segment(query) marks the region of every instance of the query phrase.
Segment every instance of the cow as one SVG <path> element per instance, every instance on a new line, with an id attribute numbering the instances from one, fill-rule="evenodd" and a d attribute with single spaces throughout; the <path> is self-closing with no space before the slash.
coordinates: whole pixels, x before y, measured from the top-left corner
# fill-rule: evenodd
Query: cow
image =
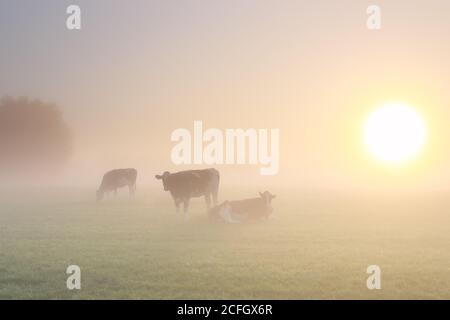
<path id="1" fill-rule="evenodd" d="M 209 212 L 209 217 L 213 220 L 224 221 L 230 223 L 238 223 L 244 220 L 258 220 L 264 218 L 268 218 L 273 211 L 271 204 L 271 202 L 276 196 L 267 191 L 263 193 L 259 193 L 260 197 L 242 200 L 228 201 L 223 202 L 222 204 L 213 208 Z"/>
<path id="2" fill-rule="evenodd" d="M 129 190 L 130 196 L 134 195 L 136 188 L 137 170 L 133 168 L 126 169 L 117 169 L 109 171 L 104 174 L 101 184 L 97 192 L 97 202 L 103 199 L 105 193 L 109 195 L 109 192 L 114 191 L 114 194 L 117 195 L 117 189 L 123 187 L 128 186 Z"/>
<path id="3" fill-rule="evenodd" d="M 165 172 L 161 175 L 156 175 L 155 178 L 162 181 L 164 190 L 170 192 L 175 204 L 177 215 L 179 212 L 179 207 L 182 202 L 184 206 L 184 214 L 185 220 L 188 220 L 189 203 L 191 198 L 204 196 L 208 210 L 210 209 L 211 203 L 211 195 L 213 200 L 214 205 L 217 205 L 220 176 L 219 172 L 213 168 L 207 169 L 182 171 L 174 173 Z"/>

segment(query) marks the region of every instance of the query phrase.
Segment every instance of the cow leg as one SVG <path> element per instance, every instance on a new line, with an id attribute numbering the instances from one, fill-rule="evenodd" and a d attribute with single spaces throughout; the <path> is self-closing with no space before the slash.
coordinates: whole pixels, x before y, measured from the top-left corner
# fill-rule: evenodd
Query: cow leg
<path id="1" fill-rule="evenodd" d="M 214 206 L 217 206 L 218 204 L 218 190 L 216 189 L 215 191 L 214 189 L 212 193 Z"/>
<path id="2" fill-rule="evenodd" d="M 232 208 L 228 205 L 226 205 L 223 209 L 222 207 L 221 213 L 222 217 L 225 221 L 229 223 L 234 224 L 240 223 L 240 221 L 233 218 L 232 212 Z"/>
<path id="3" fill-rule="evenodd" d="M 185 199 L 184 200 L 184 217 L 185 221 L 188 221 L 189 219 L 189 198 Z"/>
<path id="4" fill-rule="evenodd" d="M 205 197 L 206 205 L 208 210 L 208 212 L 211 206 L 211 197 L 209 193 L 207 193 L 206 195 L 205 193 Z"/>
<path id="5" fill-rule="evenodd" d="M 130 196 L 134 196 L 135 192 L 135 185 L 129 185 L 129 192 Z"/>
<path id="6" fill-rule="evenodd" d="M 181 200 L 179 199 L 174 199 L 174 203 L 176 208 L 176 215 L 177 219 L 179 217 L 180 209 Z"/>
<path id="7" fill-rule="evenodd" d="M 114 196 L 117 197 L 117 189 L 114 189 Z"/>

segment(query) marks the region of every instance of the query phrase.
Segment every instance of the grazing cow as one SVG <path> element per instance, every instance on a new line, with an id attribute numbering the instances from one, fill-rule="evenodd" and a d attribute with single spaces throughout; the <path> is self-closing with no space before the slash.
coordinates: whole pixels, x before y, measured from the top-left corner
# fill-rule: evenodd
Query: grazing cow
<path id="1" fill-rule="evenodd" d="M 114 191 L 115 195 L 117 195 L 117 189 L 123 187 L 128 186 L 130 195 L 134 195 L 136 188 L 137 170 L 132 168 L 127 169 L 118 169 L 112 170 L 104 174 L 101 184 L 97 192 L 97 202 L 103 199 L 105 193 L 109 194 L 109 192 Z"/>
<path id="2" fill-rule="evenodd" d="M 232 201 L 226 201 L 219 206 L 217 206 L 210 210 L 209 214 L 211 219 L 215 220 L 224 221 L 230 223 L 238 223 L 245 219 L 250 220 L 257 220 L 263 218 L 267 218 L 274 211 L 271 205 L 271 201 L 277 196 L 271 194 L 268 190 L 263 193 L 259 193 L 261 197 L 256 198 Z"/>
<path id="3" fill-rule="evenodd" d="M 197 170 L 191 170 L 174 173 L 165 172 L 161 175 L 156 175 L 155 179 L 162 180 L 163 184 L 164 190 L 170 192 L 175 203 L 177 215 L 178 214 L 180 205 L 183 201 L 185 219 L 188 219 L 189 202 L 191 197 L 199 197 L 204 196 L 206 201 L 207 207 L 209 210 L 211 203 L 211 195 L 213 199 L 214 205 L 217 205 L 218 192 L 220 177 L 219 173 L 216 169 L 210 168 L 211 169 Z"/>

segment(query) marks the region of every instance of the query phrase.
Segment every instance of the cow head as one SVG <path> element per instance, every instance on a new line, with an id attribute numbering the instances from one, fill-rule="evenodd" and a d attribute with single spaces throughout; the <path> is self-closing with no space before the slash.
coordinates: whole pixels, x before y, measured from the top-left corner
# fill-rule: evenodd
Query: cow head
<path id="1" fill-rule="evenodd" d="M 158 180 L 162 180 L 164 189 L 166 191 L 170 190 L 168 184 L 167 179 L 170 175 L 170 172 L 166 171 L 161 175 L 155 175 L 155 178 Z"/>
<path id="2" fill-rule="evenodd" d="M 277 195 L 272 195 L 269 191 L 265 191 L 264 193 L 259 192 L 260 196 L 264 201 L 264 203 L 268 206 L 272 205 L 271 204 L 272 198 L 273 200 L 276 196 Z"/>

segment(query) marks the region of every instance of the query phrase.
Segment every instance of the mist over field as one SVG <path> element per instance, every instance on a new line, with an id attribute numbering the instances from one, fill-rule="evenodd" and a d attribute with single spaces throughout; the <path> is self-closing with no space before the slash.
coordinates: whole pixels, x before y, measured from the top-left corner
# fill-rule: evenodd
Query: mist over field
<path id="1" fill-rule="evenodd" d="M 193 200 L 190 223 L 182 223 L 175 215 L 169 197 L 141 190 L 133 201 L 123 194 L 116 199 L 98 204 L 92 201 L 90 190 L 63 190 L 50 191 L 35 195 L 24 193 L 21 198 L 2 198 L 2 205 L 0 242 L 2 250 L 0 261 L 2 268 L 0 295 L 2 299 L 20 298 L 61 299 L 332 299 L 448 299 L 450 279 L 448 275 L 448 234 L 449 217 L 442 208 L 449 205 L 447 196 L 388 197 L 383 198 L 346 196 L 326 193 L 288 192 L 279 193 L 273 216 L 268 221 L 233 225 L 211 223 L 205 213 L 203 199 Z M 80 265 L 82 273 L 82 290 L 67 291 L 65 269 L 72 264 Z M 366 268 L 374 263 L 382 268 L 382 290 L 368 290 L 366 286 Z M 247 190 L 232 190 L 224 188 L 222 198 L 247 195 Z"/>
<path id="2" fill-rule="evenodd" d="M 450 4 L 435 0 L 399 0 L 382 3 L 382 30 L 368 32 L 366 24 L 368 1 L 353 0 L 337 1 L 154 1 L 134 0 L 132 5 L 119 0 L 77 1 L 81 9 L 82 30 L 68 30 L 65 25 L 68 2 L 19 0 L 0 3 L 0 244 L 0 299 L 450 299 L 450 145 L 449 118 L 450 46 L 448 40 Z M 259 192 L 269 191 L 277 196 L 272 201 L 273 212 L 268 219 L 232 224 L 210 222 L 203 197 L 192 199 L 187 223 L 176 212 L 174 201 L 155 175 L 215 167 L 220 173 L 219 201 L 259 198 Z M 369 153 L 363 141 L 364 124 L 375 109 L 392 101 L 413 108 L 426 126 L 426 141 L 418 154 L 399 165 L 386 164 Z M 263 145 L 257 135 L 255 163 L 251 163 L 249 139 L 245 145 L 245 163 L 207 163 L 205 155 L 210 142 L 204 132 L 226 136 L 226 130 L 279 130 L 279 139 Z M 119 168 L 137 169 L 136 194 L 130 197 L 127 187 L 119 188 L 117 194 L 95 201 L 104 173 Z M 186 128 L 191 140 L 192 164 L 174 164 L 173 153 L 178 141 L 171 141 L 174 131 Z M 82 290 L 66 289 L 66 267 L 78 264 L 82 273 Z M 382 290 L 367 289 L 367 266 L 378 265 L 382 271 Z M 263 147 L 279 161 L 275 174 L 261 175 Z M 195 163 L 195 141 L 203 140 L 201 163 Z M 203 123 L 202 136 L 196 136 L 195 121 Z M 225 137 L 221 149 L 227 158 Z M 404 132 L 400 118 L 397 131 Z"/>

